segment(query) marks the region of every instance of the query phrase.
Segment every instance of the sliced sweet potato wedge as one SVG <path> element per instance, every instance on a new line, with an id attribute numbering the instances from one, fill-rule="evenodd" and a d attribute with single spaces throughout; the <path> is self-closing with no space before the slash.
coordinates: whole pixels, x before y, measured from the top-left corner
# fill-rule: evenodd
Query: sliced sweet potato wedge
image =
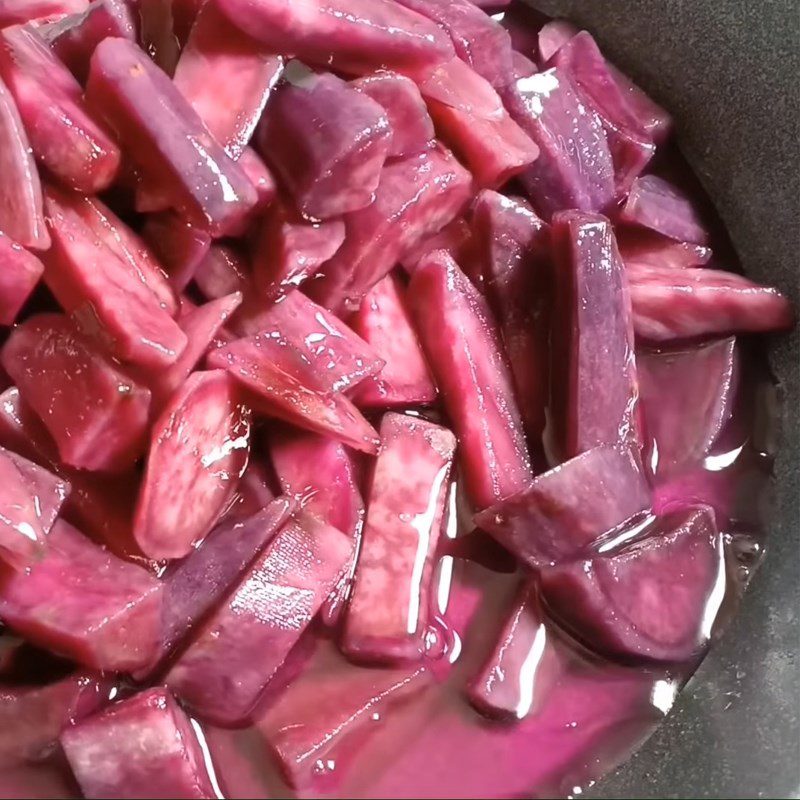
<path id="1" fill-rule="evenodd" d="M 40 260 L 0 230 L 0 324 L 9 326 L 13 324 L 22 308 L 38 284 L 44 272 L 44 266 Z"/>
<path id="2" fill-rule="evenodd" d="M 617 230 L 619 252 L 626 266 L 641 267 L 665 267 L 679 269 L 706 266 L 711 259 L 713 254 L 709 247 L 676 241 L 656 233 L 633 227 L 620 226 Z"/>

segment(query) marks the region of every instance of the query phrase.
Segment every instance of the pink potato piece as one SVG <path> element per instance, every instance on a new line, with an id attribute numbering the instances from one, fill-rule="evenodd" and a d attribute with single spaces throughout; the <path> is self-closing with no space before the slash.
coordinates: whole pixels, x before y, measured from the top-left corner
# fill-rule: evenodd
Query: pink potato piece
<path id="1" fill-rule="evenodd" d="M 325 264 L 307 289 L 310 296 L 325 307 L 335 310 L 344 306 L 354 311 L 371 287 L 387 274 L 404 255 L 429 236 L 441 230 L 463 210 L 471 196 L 472 178 L 448 151 L 438 146 L 432 151 L 409 158 L 391 162 L 383 170 L 374 202 L 370 206 L 345 216 L 346 237 L 343 245 L 332 259 Z"/>
<path id="2" fill-rule="evenodd" d="M 674 240 L 656 233 L 636 228 L 619 227 L 616 231 L 620 255 L 626 267 L 660 267 L 676 269 L 699 267 L 705 266 L 711 259 L 713 251 L 708 247 Z"/>
<path id="3" fill-rule="evenodd" d="M 239 224 L 257 202 L 255 189 L 240 167 L 228 156 L 175 85 L 134 43 L 118 38 L 107 38 L 98 45 L 92 58 L 86 93 L 87 102 L 114 129 L 127 153 L 146 178 L 156 187 L 162 188 L 175 206 L 190 222 L 208 230 L 214 236 L 223 235 Z"/>
<path id="4" fill-rule="evenodd" d="M 143 552 L 155 560 L 185 557 L 194 545 L 204 538 L 232 499 L 248 460 L 250 427 L 249 410 L 240 403 L 235 383 L 228 373 L 222 370 L 193 373 L 168 403 L 154 424 L 144 477 L 137 504 L 134 526 L 134 535 Z"/>
<path id="5" fill-rule="evenodd" d="M 702 506 L 662 518 L 660 532 L 615 551 L 597 555 L 591 559 L 563 564 L 541 573 L 542 592 L 549 609 L 573 634 L 598 651 L 619 658 L 682 663 L 697 654 L 708 641 L 714 619 L 722 601 L 725 587 L 724 554 L 711 507 Z"/>
<path id="6" fill-rule="evenodd" d="M 288 522 L 267 547 L 223 605 L 207 622 L 167 675 L 167 683 L 186 706 L 203 718 L 218 724 L 230 725 L 242 722 L 251 713 L 267 684 L 284 661 L 335 585 L 353 550 L 353 540 L 341 532 L 308 515 L 299 515 Z"/>
<path id="7" fill-rule="evenodd" d="M 212 136 L 223 145 L 232 157 L 238 158 L 251 137 L 269 97 L 283 70 L 283 59 L 233 25 L 219 10 L 215 3 L 205 3 L 200 10 L 175 68 L 174 83 L 204 122 Z"/>
<path id="8" fill-rule="evenodd" d="M 555 19 L 544 25 L 540 30 L 538 35 L 539 55 L 541 63 L 548 63 L 560 48 L 579 32 L 579 29 L 570 22 L 562 19 Z"/>
<path id="9" fill-rule="evenodd" d="M 261 224 L 253 255 L 253 271 L 255 283 L 269 300 L 278 300 L 314 276 L 321 266 L 337 252 L 345 239 L 345 223 L 341 220 L 329 220 L 322 222 L 310 222 L 301 218 L 284 205 L 274 204 Z"/>
<path id="10" fill-rule="evenodd" d="M 659 351 L 637 351 L 641 398 L 651 452 L 649 462 L 660 478 L 698 465 L 707 454 L 731 415 L 738 385 L 738 352 L 735 339 L 731 337 L 689 348 Z"/>
<path id="11" fill-rule="evenodd" d="M 200 260 L 194 272 L 193 281 L 203 296 L 208 299 L 218 299 L 236 292 L 249 293 L 253 291 L 249 284 L 249 279 L 247 265 L 242 255 L 230 246 L 218 244 L 214 244 Z"/>
<path id="12" fill-rule="evenodd" d="M 631 265 L 627 270 L 633 307 L 633 323 L 637 338 L 655 342 L 664 342 L 678 339 L 734 333 L 783 331 L 791 328 L 795 321 L 795 314 L 790 301 L 775 288 L 761 286 L 738 274 L 712 269 L 674 269 L 667 267 L 647 267 Z"/>
<path id="13" fill-rule="evenodd" d="M 300 212 L 308 217 L 319 219 L 336 217 L 371 204 L 387 156 L 392 133 L 386 113 L 382 106 L 335 75 L 310 72 L 296 61 L 287 66 L 283 83 L 269 103 L 256 134 L 257 145 L 261 154 L 282 179 Z"/>
<path id="14" fill-rule="evenodd" d="M 182 291 L 192 279 L 201 262 L 209 252 L 211 245 L 211 238 L 207 232 L 201 228 L 183 220 L 170 211 L 149 216 L 144 226 L 143 235 L 157 254 L 169 277 L 169 281 L 176 291 Z"/>
<path id="15" fill-rule="evenodd" d="M 475 524 L 495 538 L 526 566 L 537 569 L 572 559 L 610 531 L 651 507 L 651 493 L 638 455 L 625 446 L 605 444 L 592 449 L 538 476 L 524 489 L 476 515 Z"/>
<path id="16" fill-rule="evenodd" d="M 55 314 L 42 314 L 28 319 L 14 329 L 2 351 L 2 364 L 17 385 L 23 398 L 40 418 L 57 445 L 60 458 L 65 464 L 82 469 L 121 471 L 131 465 L 142 451 L 147 425 L 151 394 L 120 371 L 112 361 L 96 349 L 95 345 L 76 330 L 68 318 Z"/>
<path id="17" fill-rule="evenodd" d="M 421 656 L 430 613 L 432 578 L 436 549 L 441 531 L 456 445 L 455 436 L 445 428 L 418 418 L 389 412 L 384 416 L 380 427 L 381 447 L 374 469 L 352 594 L 348 606 L 341 646 L 347 655 L 359 661 L 387 663 L 418 660 Z"/>
<path id="18" fill-rule="evenodd" d="M 0 616 L 9 627 L 34 644 L 93 668 L 114 671 L 134 670 L 149 662 L 157 647 L 162 596 L 161 586 L 156 578 L 138 566 L 121 560 L 94 544 L 64 520 L 57 520 L 49 535 L 47 548 L 42 559 L 23 574 L 6 568 L 0 582 Z"/>
<path id="19" fill-rule="evenodd" d="M 189 719 L 165 688 L 156 687 L 114 704 L 65 731 L 61 737 L 61 743 L 71 768 L 84 796 L 90 800 L 106 798 L 134 799 L 152 797 L 181 799 L 186 798 L 216 798 L 206 767 L 203 751 Z"/>
<path id="20" fill-rule="evenodd" d="M 375 408 L 388 408 L 405 406 L 428 405 L 436 400 L 438 392 L 432 378 L 405 303 L 405 290 L 396 276 L 390 273 L 375 285 L 364 298 L 359 309 L 348 322 L 354 331 L 372 347 L 385 364 L 378 374 L 365 380 L 355 390 L 352 397 L 358 407 Z"/>
<path id="21" fill-rule="evenodd" d="M 1 0 L 0 5 L 0 29 L 13 25 L 75 13 L 85 10 L 88 4 L 88 0 Z"/>
<path id="22" fill-rule="evenodd" d="M 81 86 L 50 49 L 37 31 L 29 27 L 14 26 L 0 31 L 0 75 L 14 98 L 35 156 L 50 172 L 71 189 L 91 195 L 107 188 L 115 178 L 120 164 L 120 149 L 93 119 L 83 99 Z"/>
<path id="23" fill-rule="evenodd" d="M 0 190 L 0 230 L 23 246 L 33 249 L 47 249 L 51 243 L 45 224 L 42 201 L 41 185 L 28 137 L 13 97 L 0 79 L 0 171 L 4 178 Z"/>
<path id="24" fill-rule="evenodd" d="M 620 213 L 620 220 L 630 224 L 638 225 L 678 241 L 701 245 L 708 244 L 709 235 L 692 200 L 679 189 L 665 180 L 655 175 L 646 175 L 634 181 L 627 199 Z"/>
<path id="25" fill-rule="evenodd" d="M 556 259 L 556 302 L 557 350 L 553 355 L 553 365 L 559 365 L 559 374 L 553 376 L 555 407 L 562 411 L 560 443 L 566 457 L 570 458 L 601 444 L 625 440 L 638 441 L 640 435 L 638 415 L 638 393 L 629 290 L 626 271 L 619 257 L 610 221 L 601 216 L 572 211 L 557 214 L 553 221 L 553 243 Z"/>
<path id="26" fill-rule="evenodd" d="M 352 87 L 365 94 L 383 107 L 386 113 L 392 133 L 387 156 L 392 157 L 406 157 L 426 151 L 432 147 L 435 134 L 433 124 L 418 88 L 409 77 L 383 70 L 353 81 Z"/>
<path id="27" fill-rule="evenodd" d="M 3 488 L 0 503 L 0 558 L 18 570 L 35 563 L 43 553 L 48 535 L 70 490 L 69 484 L 47 470 L 11 451 L 0 447 L 0 484 Z"/>
<path id="28" fill-rule="evenodd" d="M 38 258 L 0 230 L 0 325 L 13 325 L 20 311 L 38 284 L 44 272 L 44 266 Z"/>
<path id="29" fill-rule="evenodd" d="M 531 468 L 520 417 L 512 387 L 512 378 L 496 325 L 486 301 L 449 256 L 440 251 L 430 255 L 420 263 L 412 278 L 409 290 L 409 301 L 416 328 L 458 439 L 460 462 L 469 499 L 478 510 L 483 509 L 527 486 L 532 477 Z"/>
<path id="30" fill-rule="evenodd" d="M 285 0 L 219 0 L 219 7 L 238 27 L 256 37 L 275 52 L 290 52 L 300 59 L 345 72 L 360 74 L 382 67 L 390 69 L 423 68 L 449 59 L 453 54 L 453 48 L 445 33 L 429 20 L 389 0 L 310 0 L 301 5 Z"/>

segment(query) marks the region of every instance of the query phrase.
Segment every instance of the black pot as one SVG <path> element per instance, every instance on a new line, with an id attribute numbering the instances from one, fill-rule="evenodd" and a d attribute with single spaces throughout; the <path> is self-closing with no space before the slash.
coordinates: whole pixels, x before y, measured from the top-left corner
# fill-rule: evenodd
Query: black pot
<path id="1" fill-rule="evenodd" d="M 759 281 L 779 286 L 798 305 L 800 266 L 798 136 L 800 129 L 800 99 L 798 95 L 800 16 L 793 0 L 750 3 L 739 0 L 534 0 L 533 5 L 552 16 L 564 16 L 593 32 L 607 55 L 674 114 L 681 148 L 708 191 L 727 226 L 746 273 Z M 754 579 L 738 617 L 688 685 L 667 721 L 630 761 L 587 793 L 598 798 L 685 798 L 800 797 L 800 423 L 800 339 L 797 331 L 774 341 L 769 358 L 785 395 L 783 438 L 776 471 L 777 488 L 765 563 Z"/>

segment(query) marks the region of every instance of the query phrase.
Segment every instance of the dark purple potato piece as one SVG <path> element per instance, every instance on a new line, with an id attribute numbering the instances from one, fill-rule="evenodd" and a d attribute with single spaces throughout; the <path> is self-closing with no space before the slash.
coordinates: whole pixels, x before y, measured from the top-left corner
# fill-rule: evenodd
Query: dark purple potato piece
<path id="1" fill-rule="evenodd" d="M 471 225 L 462 217 L 457 217 L 436 233 L 426 238 L 413 248 L 407 251 L 401 260 L 401 265 L 408 274 L 412 274 L 421 260 L 429 254 L 437 250 L 447 251 L 458 264 L 465 262 L 472 258 L 473 239 Z M 462 268 L 469 274 L 467 267 Z"/>
<path id="2" fill-rule="evenodd" d="M 89 0 L 1 0 L 0 5 L 0 29 L 12 25 L 53 18 L 58 18 L 69 14 L 78 13 L 86 9 Z"/>
<path id="3" fill-rule="evenodd" d="M 433 124 L 418 88 L 409 77 L 383 70 L 354 81 L 351 86 L 367 95 L 383 107 L 386 113 L 392 133 L 387 156 L 392 157 L 406 157 L 423 152 L 431 148 L 435 137 Z"/>
<path id="4" fill-rule="evenodd" d="M 176 291 L 182 291 L 192 279 L 201 262 L 207 255 L 211 246 L 211 237 L 204 229 L 183 220 L 170 211 L 149 216 L 144 226 L 143 236 L 157 254 L 169 277 L 169 281 Z"/>
<path id="5" fill-rule="evenodd" d="M 284 82 L 270 102 L 261 121 L 256 137 L 259 152 L 282 179 L 300 212 L 309 217 L 319 219 L 335 217 L 367 206 L 372 201 L 388 151 L 392 133 L 386 113 L 382 106 L 335 75 L 311 72 L 297 62 L 291 62 L 286 69 Z"/>
<path id="6" fill-rule="evenodd" d="M 524 489 L 476 515 L 475 522 L 481 529 L 489 533 L 528 567 L 538 569 L 573 558 L 605 534 L 621 525 L 634 516 L 651 508 L 651 493 L 638 454 L 620 445 L 600 445 L 538 476 Z"/>
<path id="7" fill-rule="evenodd" d="M 422 657 L 425 633 L 430 615 L 432 580 L 436 549 L 441 532 L 456 444 L 455 438 L 449 430 L 417 417 L 388 413 L 383 418 L 380 429 L 381 447 L 374 469 L 352 594 L 349 601 L 341 647 L 348 656 L 358 661 L 385 663 L 413 661 Z"/>
<path id="8" fill-rule="evenodd" d="M 38 284 L 44 272 L 44 266 L 38 258 L 0 230 L 0 325 L 13 325 L 20 311 Z"/>
<path id="9" fill-rule="evenodd" d="M 166 689 L 158 686 L 117 703 L 64 731 L 60 740 L 70 766 L 85 798 L 95 800 L 112 797 L 122 800 L 147 797 L 212 799 L 217 797 L 208 774 L 203 751 L 190 720 Z"/>
<path id="10" fill-rule="evenodd" d="M 483 509 L 527 486 L 532 477 L 520 416 L 512 388 L 512 378 L 496 325 L 486 301 L 449 256 L 439 251 L 423 259 L 412 278 L 409 291 L 409 302 L 418 333 L 458 439 L 460 462 L 469 499 L 476 509 Z"/>
<path id="11" fill-rule="evenodd" d="M 604 443 L 626 440 L 639 442 L 638 393 L 631 314 L 631 303 L 626 272 L 619 256 L 611 223 L 602 216 L 578 212 L 563 212 L 555 216 L 553 223 L 553 242 L 555 257 L 556 309 L 554 339 L 558 344 L 553 356 L 553 382 L 555 407 L 562 416 L 563 430 L 559 438 L 566 457 L 572 457 Z"/>
<path id="12" fill-rule="evenodd" d="M 23 574 L 5 567 L 0 581 L 0 616 L 9 627 L 34 644 L 93 668 L 114 671 L 134 670 L 148 663 L 156 650 L 159 633 L 162 594 L 161 586 L 156 578 L 138 566 L 121 560 L 94 544 L 66 522 L 58 520 L 51 531 L 43 558 Z"/>
<path id="13" fill-rule="evenodd" d="M 550 610 L 564 626 L 598 652 L 620 658 L 664 662 L 683 662 L 697 654 L 707 642 L 725 590 L 724 553 L 711 508 L 702 506 L 661 519 L 661 530 L 620 550 L 596 556 L 591 559 L 561 565 L 544 571 L 540 576 L 543 595 Z"/>
<path id="14" fill-rule="evenodd" d="M 685 349 L 658 351 L 638 350 L 637 357 L 640 391 L 648 439 L 651 443 L 652 453 L 648 461 L 660 478 L 698 465 L 708 453 L 732 413 L 738 380 L 738 354 L 735 339 L 731 337 Z"/>
<path id="15" fill-rule="evenodd" d="M 246 263 L 243 257 L 235 250 L 227 245 L 215 244 L 208 251 L 198 264 L 194 274 L 194 283 L 204 297 L 210 300 L 224 297 L 236 292 L 253 291 L 248 285 L 249 277 Z"/>
<path id="16" fill-rule="evenodd" d="M 167 675 L 167 683 L 193 713 L 217 724 L 230 725 L 240 723 L 251 713 L 264 690 L 332 590 L 353 552 L 352 538 L 304 513 L 289 521 L 266 548 L 220 609 L 213 614 Z"/>
<path id="17" fill-rule="evenodd" d="M 375 351 L 385 364 L 378 374 L 365 380 L 354 391 L 352 398 L 360 408 L 386 408 L 428 405 L 436 400 L 438 393 L 405 303 L 405 289 L 396 276 L 390 273 L 373 287 L 364 298 L 358 311 L 351 317 L 349 324 Z"/>
<path id="18" fill-rule="evenodd" d="M 0 541 L 0 559 L 19 570 L 36 563 L 46 547 L 46 539 L 70 490 L 69 484 L 47 470 L 11 451 L 0 447 Z"/>
<path id="19" fill-rule="evenodd" d="M 354 311 L 371 287 L 387 274 L 404 255 L 426 238 L 439 231 L 459 215 L 471 198 L 472 181 L 470 175 L 447 150 L 437 147 L 430 152 L 389 163 L 383 170 L 374 202 L 370 206 L 345 216 L 346 237 L 343 245 L 332 259 L 324 265 L 313 282 L 307 286 L 308 293 L 319 303 L 330 309 L 348 307 Z"/>
<path id="20" fill-rule="evenodd" d="M 24 400 L 40 418 L 56 442 L 61 460 L 68 465 L 82 469 L 120 471 L 129 467 L 142 451 L 151 397 L 149 390 L 138 385 L 126 375 L 90 341 L 77 331 L 68 318 L 55 314 L 44 314 L 29 319 L 16 327 L 3 348 L 2 357 L 3 366 L 16 383 Z"/>
<path id="21" fill-rule="evenodd" d="M 712 256 L 712 250 L 708 247 L 674 240 L 656 233 L 637 228 L 619 227 L 616 232 L 620 254 L 626 267 L 650 267 L 678 269 L 706 266 Z"/>
<path id="22" fill-rule="evenodd" d="M 631 265 L 627 270 L 633 309 L 633 325 L 637 337 L 652 342 L 665 342 L 696 337 L 735 333 L 756 333 L 789 330 L 795 324 L 795 313 L 789 300 L 776 288 L 760 286 L 740 275 L 724 271 L 708 269 L 675 269 L 664 267 L 647 267 Z"/>
<path id="23" fill-rule="evenodd" d="M 616 196 L 613 162 L 604 130 L 596 113 L 583 102 L 569 77 L 559 68 L 520 78 L 502 93 L 510 114 L 540 149 L 539 157 L 520 177 L 534 208 L 548 221 L 555 212 L 571 208 L 592 212 L 601 212 L 612 207 Z"/>
<path id="24" fill-rule="evenodd" d="M 681 242 L 703 245 L 708 243 L 709 235 L 692 200 L 679 189 L 662 178 L 654 175 L 647 175 L 636 180 L 619 215 L 621 221 L 640 226 Z"/>
<path id="25" fill-rule="evenodd" d="M 237 483 L 246 466 L 249 452 L 250 417 L 248 409 L 240 402 L 236 383 L 225 370 L 193 373 L 168 403 L 154 424 L 146 467 L 137 505 L 134 527 L 134 535 L 143 552 L 153 559 L 183 558 L 209 532 L 235 494 Z"/>
<path id="26" fill-rule="evenodd" d="M 453 56 L 453 48 L 446 34 L 429 20 L 388 0 L 310 0 L 301 6 L 288 0 L 220 0 L 219 7 L 238 27 L 256 37 L 275 52 L 291 52 L 299 59 L 349 73 L 364 74 L 382 67 L 390 69 L 421 69 L 443 62 Z"/>
<path id="27" fill-rule="evenodd" d="M 0 31 L 0 75 L 14 98 L 36 159 L 69 188 L 92 195 L 107 188 L 116 176 L 120 161 L 120 149 L 93 119 L 84 102 L 81 86 L 50 49 L 37 31 L 29 27 L 16 26 Z"/>
<path id="28" fill-rule="evenodd" d="M 255 189 L 245 174 L 211 135 L 196 112 L 169 78 L 134 43 L 118 38 L 108 38 L 99 44 L 92 58 L 86 94 L 88 103 L 114 129 L 128 154 L 147 180 L 165 191 L 174 205 L 190 222 L 207 229 L 213 236 L 223 235 L 235 227 L 257 202 Z"/>
<path id="29" fill-rule="evenodd" d="M 0 79 L 0 174 L 4 175 L 0 191 L 0 229 L 9 237 L 17 241 L 20 245 L 34 249 L 47 249 L 50 244 L 50 238 L 45 225 L 42 202 L 41 186 L 28 137 L 13 98 L 4 83 Z"/>
<path id="30" fill-rule="evenodd" d="M 156 656 L 147 668 L 136 673 L 134 677 L 138 679 L 149 678 L 158 669 L 159 663 L 173 651 L 221 600 L 287 520 L 295 505 L 289 498 L 277 498 L 262 510 L 245 519 L 226 519 L 219 523 L 198 548 L 192 550 L 188 556 L 175 564 L 162 578 L 164 600 L 162 605 L 161 638 Z"/>
<path id="31" fill-rule="evenodd" d="M 514 378 L 517 398 L 530 443 L 539 442 L 544 428 L 548 389 L 549 327 L 549 228 L 524 200 L 506 197 L 493 191 L 485 190 L 478 195 L 473 205 L 472 218 L 474 249 L 481 268 L 486 294 L 498 320 Z"/>

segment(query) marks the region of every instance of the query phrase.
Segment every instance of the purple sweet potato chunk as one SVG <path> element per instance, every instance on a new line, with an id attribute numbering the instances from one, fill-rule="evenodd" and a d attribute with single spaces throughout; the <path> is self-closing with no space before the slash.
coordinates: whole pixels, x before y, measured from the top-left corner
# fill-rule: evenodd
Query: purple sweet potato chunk
<path id="1" fill-rule="evenodd" d="M 221 522 L 231 522 L 244 520 L 262 511 L 276 498 L 275 485 L 272 468 L 265 458 L 258 458 L 252 454 L 247 467 L 239 482 L 235 499 L 230 505 L 222 518 Z"/>
<path id="2" fill-rule="evenodd" d="M 473 246 L 473 233 L 470 224 L 462 217 L 457 217 L 436 233 L 427 237 L 414 247 L 406 252 L 400 262 L 403 268 L 409 275 L 413 273 L 420 261 L 429 254 L 437 250 L 447 251 L 457 263 L 461 264 L 467 261 L 474 261 Z M 471 279 L 473 278 L 466 266 L 461 266 Z M 482 275 L 480 282 L 482 284 Z"/>
<path id="3" fill-rule="evenodd" d="M 387 156 L 392 157 L 406 157 L 426 151 L 432 146 L 435 135 L 433 124 L 419 90 L 414 82 L 408 77 L 388 71 L 381 71 L 354 81 L 351 85 L 371 98 L 383 107 L 386 113 L 392 133 Z"/>
<path id="4" fill-rule="evenodd" d="M 636 180 L 620 213 L 620 219 L 625 222 L 643 227 L 679 241 L 702 245 L 708 244 L 709 235 L 692 200 L 679 189 L 660 177 L 653 175 L 647 175 Z"/>
<path id="5" fill-rule="evenodd" d="M 48 544 L 43 558 L 23 574 L 6 568 L 0 580 L 0 616 L 9 627 L 33 643 L 90 667 L 102 670 L 121 671 L 133 670 L 149 662 L 157 646 L 161 605 L 161 587 L 156 578 L 138 566 L 121 560 L 91 542 L 65 521 L 58 519 L 48 537 Z"/>
<path id="6" fill-rule="evenodd" d="M 541 575 L 542 592 L 549 609 L 570 631 L 599 652 L 625 659 L 632 658 L 650 661 L 682 662 L 697 654 L 708 641 L 714 619 L 721 603 L 725 587 L 724 554 L 711 507 L 703 506 L 661 519 L 661 531 L 619 550 L 546 570 Z"/>
<path id="7" fill-rule="evenodd" d="M 69 484 L 43 468 L 15 453 L 0 447 L 0 484 L 3 488 L 0 503 L 0 558 L 13 567 L 20 569 L 35 563 L 42 554 L 49 533 L 70 490 Z"/>
<path id="8" fill-rule="evenodd" d="M 344 244 L 333 258 L 322 267 L 314 282 L 308 285 L 308 293 L 318 302 L 332 310 L 348 305 L 353 311 L 371 287 L 387 274 L 404 255 L 427 237 L 439 231 L 461 212 L 471 197 L 471 176 L 446 149 L 438 147 L 432 151 L 406 159 L 391 162 L 384 168 L 374 201 L 370 206 L 345 216 L 346 236 Z"/>
<path id="9" fill-rule="evenodd" d="M 143 235 L 156 253 L 168 274 L 170 282 L 176 291 L 182 291 L 192 279 L 201 262 L 207 255 L 211 246 L 211 238 L 205 230 L 182 219 L 170 212 L 149 215 L 143 230 Z"/>
<path id="10" fill-rule="evenodd" d="M 277 188 L 274 178 L 268 167 L 251 146 L 244 148 L 237 162 L 256 189 L 257 202 L 250 215 L 256 214 L 270 203 L 276 194 Z"/>
<path id="11" fill-rule="evenodd" d="M 0 31 L 0 75 L 13 96 L 28 135 L 34 156 L 54 175 L 71 189 L 89 194 L 101 191 L 109 186 L 116 176 L 120 161 L 120 150 L 91 117 L 84 102 L 80 85 L 50 49 L 37 31 L 29 27 L 14 26 Z"/>
<path id="12" fill-rule="evenodd" d="M 189 719 L 166 689 L 158 686 L 117 703 L 65 731 L 61 737 L 61 743 L 71 768 L 84 796 L 90 800 L 112 797 L 131 800 L 148 797 L 212 799 L 216 797 L 207 770 L 202 749 Z"/>
<path id="13" fill-rule="evenodd" d="M 83 11 L 88 6 L 88 0 L 1 0 L 0 5 L 0 29 L 16 24 L 62 16 Z"/>
<path id="14" fill-rule="evenodd" d="M 611 224 L 605 217 L 578 212 L 561 212 L 553 220 L 553 241 L 556 259 L 555 281 L 557 314 L 555 318 L 557 349 L 553 356 L 553 365 L 558 367 L 559 375 L 553 375 L 555 406 L 562 413 L 560 443 L 566 457 L 572 457 L 601 444 L 624 440 L 639 441 L 638 395 L 630 300 L 626 271 L 619 257 Z"/>
<path id="15" fill-rule="evenodd" d="M 285 81 L 272 98 L 265 112 L 256 136 L 259 151 L 281 178 L 300 212 L 311 218 L 323 219 L 338 216 L 367 206 L 372 201 L 388 151 L 392 133 L 386 113 L 382 106 L 333 74 L 309 72 L 296 61 L 287 66 Z"/>
<path id="16" fill-rule="evenodd" d="M 10 326 L 14 323 L 21 309 L 36 287 L 44 271 L 44 266 L 38 258 L 0 230 L 0 324 Z"/>
<path id="17" fill-rule="evenodd" d="M 697 465 L 709 451 L 732 413 L 738 378 L 738 352 L 734 338 L 730 337 L 686 349 L 658 351 L 637 351 L 637 360 L 641 397 L 648 437 L 652 451 L 648 461 L 660 478 Z"/>
<path id="18" fill-rule="evenodd" d="M 56 442 L 61 460 L 68 465 L 88 470 L 121 470 L 129 467 L 141 452 L 148 419 L 151 393 L 118 370 L 116 365 L 75 329 L 68 318 L 55 314 L 43 314 L 29 319 L 16 327 L 3 348 L 2 363 L 17 385 L 23 398 L 40 418 Z"/>
<path id="19" fill-rule="evenodd" d="M 92 58 L 86 95 L 88 104 L 114 128 L 127 153 L 146 178 L 165 191 L 177 209 L 191 222 L 208 229 L 212 235 L 223 235 L 235 227 L 257 202 L 255 189 L 240 167 L 226 154 L 223 148 L 212 136 L 196 112 L 169 78 L 134 43 L 118 38 L 108 38 L 99 44 Z"/>
<path id="20" fill-rule="evenodd" d="M 208 299 L 218 299 L 238 291 L 243 293 L 248 287 L 249 277 L 246 263 L 243 257 L 235 250 L 227 245 L 216 244 L 211 246 L 195 268 L 193 281 L 203 296 Z"/>
<path id="21" fill-rule="evenodd" d="M 549 62 L 559 49 L 573 37 L 579 33 L 579 29 L 572 23 L 566 20 L 560 19 L 555 19 L 544 25 L 540 30 L 538 36 L 538 48 L 540 61 L 543 63 Z"/>
<path id="22" fill-rule="evenodd" d="M 345 653 L 356 660 L 380 663 L 417 660 L 421 657 L 431 604 L 431 582 L 437 545 L 441 531 L 456 441 L 451 431 L 419 418 L 389 413 L 383 417 L 380 429 L 381 447 L 374 469 L 352 594 L 349 602 L 341 645 Z"/>
<path id="23" fill-rule="evenodd" d="M 448 60 L 453 54 L 453 48 L 446 34 L 428 19 L 389 0 L 310 0 L 301 6 L 288 0 L 220 0 L 219 8 L 241 29 L 255 36 L 275 52 L 290 52 L 302 60 L 350 73 L 361 74 L 383 67 L 390 69 L 423 68 Z"/>
<path id="24" fill-rule="evenodd" d="M 638 455 L 625 446 L 605 444 L 592 449 L 536 477 L 526 488 L 478 514 L 475 518 L 476 524 L 495 538 L 525 565 L 537 569 L 573 558 L 605 534 L 621 525 L 634 516 L 650 509 L 651 499 L 648 483 Z"/>
<path id="25" fill-rule="evenodd" d="M 636 336 L 645 340 L 656 342 L 733 333 L 783 331 L 791 328 L 795 322 L 795 313 L 790 301 L 775 288 L 761 286 L 738 274 L 712 269 L 678 269 L 632 265 L 627 268 L 633 311 L 633 322 Z"/>
<path id="26" fill-rule="evenodd" d="M 562 70 L 555 68 L 518 79 L 504 91 L 503 96 L 510 114 L 540 149 L 539 157 L 520 177 L 536 210 L 548 221 L 555 212 L 571 208 L 593 212 L 604 211 L 612 206 L 616 195 L 613 163 L 605 133 L 596 113 L 582 102 L 575 85 Z"/>
<path id="27" fill-rule="evenodd" d="M 178 558 L 185 556 L 208 533 L 232 499 L 248 459 L 250 426 L 249 411 L 239 400 L 236 384 L 228 373 L 222 370 L 193 373 L 168 403 L 154 424 L 146 467 L 137 505 L 133 534 L 145 554 L 155 559 Z"/>
<path id="28" fill-rule="evenodd" d="M 4 83 L 0 79 L 0 172 L 3 176 L 0 192 L 0 229 L 9 237 L 17 241 L 20 245 L 34 249 L 48 249 L 51 239 L 45 225 L 43 210 L 41 186 L 28 137 L 13 98 Z"/>
<path id="29" fill-rule="evenodd" d="M 234 25 L 220 12 L 215 3 L 205 3 L 198 14 L 175 69 L 174 82 L 206 125 L 209 131 L 226 149 L 236 159 L 250 139 L 273 88 L 279 78 L 283 68 L 283 60 Z"/>
<path id="30" fill-rule="evenodd" d="M 267 547 L 218 611 L 207 622 L 167 675 L 167 683 L 194 713 L 217 724 L 237 724 L 248 717 L 269 681 L 286 658 L 336 583 L 353 550 L 352 538 L 308 515 L 299 515 L 288 522 Z"/>
<path id="31" fill-rule="evenodd" d="M 711 259 L 713 251 L 708 247 L 674 240 L 656 233 L 636 228 L 619 227 L 616 232 L 620 254 L 626 267 L 661 267 L 677 269 L 705 266 Z"/>
<path id="32" fill-rule="evenodd" d="M 520 417 L 512 387 L 512 378 L 493 317 L 486 301 L 449 256 L 439 251 L 423 259 L 413 276 L 409 290 L 409 301 L 416 327 L 459 442 L 459 457 L 469 498 L 476 509 L 484 509 L 500 499 L 523 489 L 531 480 L 531 468 Z"/>

